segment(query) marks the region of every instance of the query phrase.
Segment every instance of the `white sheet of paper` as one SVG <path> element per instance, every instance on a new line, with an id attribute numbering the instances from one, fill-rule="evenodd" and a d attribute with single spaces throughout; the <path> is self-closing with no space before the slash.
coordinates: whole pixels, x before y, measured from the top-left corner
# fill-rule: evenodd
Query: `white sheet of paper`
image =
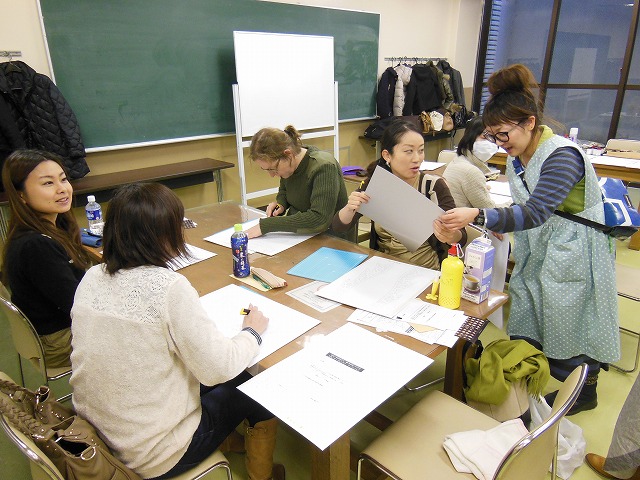
<path id="1" fill-rule="evenodd" d="M 441 330 L 449 330 L 458 331 L 467 319 L 465 313 L 459 310 L 453 310 L 437 305 L 426 302 L 419 299 L 414 299 L 407 304 L 396 316 L 397 318 L 407 322 L 428 326 Z"/>
<path id="2" fill-rule="evenodd" d="M 432 222 L 444 212 L 441 208 L 417 190 L 402 180 L 386 170 L 378 166 L 375 170 L 367 187 L 366 192 L 370 199 L 368 203 L 361 205 L 359 212 L 381 225 L 412 252 L 425 242 L 433 232 Z"/>
<path id="3" fill-rule="evenodd" d="M 327 285 L 327 282 L 313 281 L 307 284 L 290 291 L 286 292 L 286 294 L 311 307 L 320 312 L 326 312 L 340 305 L 340 303 L 329 300 L 316 295 L 316 291 L 320 288 Z"/>
<path id="4" fill-rule="evenodd" d="M 238 387 L 243 392 L 258 402 L 322 450 L 325 449 L 400 388 L 431 364 L 433 360 L 357 326 L 352 324 L 346 324 L 325 337 L 266 370 Z"/>
<path id="5" fill-rule="evenodd" d="M 488 181 L 487 184 L 490 188 L 489 190 L 491 194 L 494 194 L 511 197 L 510 187 L 508 182 Z"/>
<path id="6" fill-rule="evenodd" d="M 304 241 L 314 236 L 316 234 L 310 234 L 304 235 L 285 232 L 273 232 L 249 240 L 249 248 L 250 252 L 256 252 L 271 256 L 275 255 Z M 229 248 L 231 236 L 234 231 L 232 227 L 204 238 L 204 240 Z M 256 219 L 243 223 L 243 230 L 247 230 L 258 223 L 260 219 Z"/>
<path id="7" fill-rule="evenodd" d="M 214 256 L 216 256 L 216 253 L 210 252 L 204 249 L 188 244 L 187 243 L 188 257 L 175 257 L 170 263 L 169 267 L 175 271 L 198 262 L 205 260 Z"/>
<path id="8" fill-rule="evenodd" d="M 603 155 L 601 156 L 589 156 L 590 161 L 594 165 L 598 165 L 621 166 L 627 168 L 640 169 L 640 159 L 626 158 Z"/>
<path id="9" fill-rule="evenodd" d="M 432 171 L 437 169 L 447 164 L 443 162 L 425 161 L 423 161 L 420 166 L 419 169 L 422 171 Z"/>
<path id="10" fill-rule="evenodd" d="M 244 318 L 240 313 L 241 309 L 248 308 L 250 303 L 259 308 L 270 321 L 266 331 L 261 336 L 263 340 L 258 353 L 249 366 L 253 365 L 320 323 L 318 320 L 272 300 L 247 288 L 231 284 L 201 297 L 201 301 L 205 309 L 220 331 L 227 337 L 232 337 L 241 331 Z"/>
<path id="11" fill-rule="evenodd" d="M 438 271 L 381 257 L 372 257 L 367 260 L 338 279 L 317 291 L 317 295 L 388 317 L 395 317 L 400 310 L 410 301 L 415 298 L 430 285 L 439 275 Z"/>

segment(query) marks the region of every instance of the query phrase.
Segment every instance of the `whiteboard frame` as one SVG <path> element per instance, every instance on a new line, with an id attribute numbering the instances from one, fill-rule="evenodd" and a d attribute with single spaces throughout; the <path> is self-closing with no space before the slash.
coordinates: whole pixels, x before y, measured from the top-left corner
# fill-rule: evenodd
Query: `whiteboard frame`
<path id="1" fill-rule="evenodd" d="M 333 37 L 259 32 L 234 32 L 234 45 L 238 45 L 235 55 L 238 83 L 233 85 L 233 95 L 238 165 L 242 203 L 246 205 L 248 200 L 278 193 L 278 188 L 274 188 L 247 193 L 244 149 L 250 146 L 251 138 L 260 128 L 271 126 L 282 128 L 289 123 L 302 132 L 302 139 L 329 137 L 334 138 L 334 158 L 339 159 L 338 85 L 334 78 Z M 316 72 L 322 70 L 321 82 L 310 81 L 310 72 Z M 269 55 L 269 47 L 288 54 L 279 58 Z M 309 50 L 303 55 L 292 55 L 301 45 Z M 279 79 L 268 82 L 264 79 Z M 308 104 L 316 105 L 309 109 Z"/>

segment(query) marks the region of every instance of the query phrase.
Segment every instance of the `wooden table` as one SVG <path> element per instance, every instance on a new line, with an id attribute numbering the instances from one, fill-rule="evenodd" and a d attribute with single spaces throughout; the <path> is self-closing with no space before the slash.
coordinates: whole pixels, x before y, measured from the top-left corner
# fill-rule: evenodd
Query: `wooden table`
<path id="1" fill-rule="evenodd" d="M 345 324 L 349 315 L 355 310 L 351 307 L 343 305 L 323 314 L 289 296 L 286 292 L 308 283 L 309 279 L 288 275 L 288 270 L 322 246 L 362 253 L 372 256 L 389 256 L 338 238 L 323 234 L 311 238 L 294 247 L 271 257 L 260 254 L 250 254 L 250 265 L 264 268 L 287 280 L 289 286 L 262 293 L 269 298 L 318 319 L 321 323 L 263 360 L 248 370 L 254 375 L 284 359 L 303 348 L 319 335 L 325 335 Z M 247 286 L 232 277 L 232 258 L 230 249 L 203 240 L 203 238 L 237 223 L 259 218 L 264 213 L 253 208 L 230 203 L 225 203 L 188 209 L 184 214 L 198 224 L 197 228 L 184 230 L 188 243 L 216 253 L 216 256 L 180 270 L 189 280 L 201 296 L 232 283 L 242 286 Z M 311 444 L 312 478 L 326 480 L 343 480 L 349 478 L 350 464 L 350 436 L 348 431 L 323 452 Z M 445 383 L 445 391 L 457 398 L 462 398 L 462 341 L 458 341 L 455 347 L 448 350 Z M 492 291 L 488 301 L 478 305 L 462 300 L 462 307 L 469 316 L 485 318 L 507 301 L 507 294 Z M 385 331 L 384 336 L 433 359 L 447 348 L 442 346 L 426 344 L 408 336 Z M 93 249 L 96 256 L 99 250 Z"/>
<path id="2" fill-rule="evenodd" d="M 617 157 L 611 157 L 604 155 L 600 161 L 606 161 L 608 163 L 598 163 L 598 157 L 593 157 L 592 165 L 593 165 L 597 175 L 606 177 L 615 178 L 630 182 L 640 183 L 640 168 L 631 168 L 620 165 L 610 164 L 609 163 L 616 163 Z M 506 161 L 507 157 L 506 153 L 498 152 L 487 162 L 497 166 L 504 172 L 504 168 L 506 167 Z"/>
<path id="3" fill-rule="evenodd" d="M 121 185 L 137 182 L 160 182 L 171 188 L 177 188 L 214 181 L 216 184 L 218 201 L 223 202 L 223 191 L 221 170 L 234 167 L 233 163 L 210 158 L 202 158 L 200 159 L 177 162 L 171 164 L 161 165 L 104 174 L 92 175 L 90 174 L 82 178 L 71 181 L 74 191 L 74 201 L 77 197 L 76 206 L 83 206 L 86 202 L 84 195 L 92 194 L 96 196 L 97 201 L 108 201 L 113 190 Z"/>

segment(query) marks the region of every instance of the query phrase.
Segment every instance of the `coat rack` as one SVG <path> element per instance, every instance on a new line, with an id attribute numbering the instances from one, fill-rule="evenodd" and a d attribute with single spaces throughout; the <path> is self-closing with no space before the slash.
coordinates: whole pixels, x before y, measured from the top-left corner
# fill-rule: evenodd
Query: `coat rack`
<path id="1" fill-rule="evenodd" d="M 9 57 L 10 59 L 14 57 L 18 57 L 22 56 L 22 52 L 20 51 L 16 51 L 0 50 L 0 57 Z"/>

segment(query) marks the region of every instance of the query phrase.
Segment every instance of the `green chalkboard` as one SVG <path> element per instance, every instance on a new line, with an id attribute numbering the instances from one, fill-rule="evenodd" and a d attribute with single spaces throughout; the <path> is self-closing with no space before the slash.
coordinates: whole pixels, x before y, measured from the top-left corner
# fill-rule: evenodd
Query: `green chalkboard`
<path id="1" fill-rule="evenodd" d="M 77 115 L 86 147 L 102 147 L 230 132 L 234 131 L 232 85 L 235 81 L 233 30 L 334 36 L 335 75 L 339 85 L 339 119 L 372 118 L 375 114 L 379 26 L 378 14 L 248 0 L 40 0 L 56 83 Z M 282 82 L 287 83 L 287 71 L 282 71 Z"/>

